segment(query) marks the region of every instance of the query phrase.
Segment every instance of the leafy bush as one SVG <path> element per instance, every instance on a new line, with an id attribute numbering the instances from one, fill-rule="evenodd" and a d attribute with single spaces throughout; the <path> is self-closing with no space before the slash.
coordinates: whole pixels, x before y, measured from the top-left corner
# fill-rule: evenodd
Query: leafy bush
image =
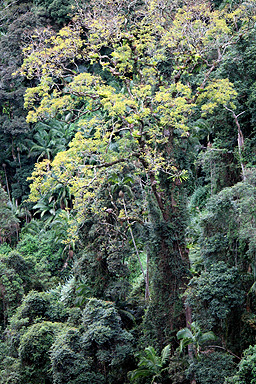
<path id="1" fill-rule="evenodd" d="M 66 0 L 35 0 L 32 2 L 36 5 L 35 11 L 41 16 L 50 18 L 57 24 L 62 24 L 69 21 L 71 17 L 69 15 L 74 13 L 72 6 L 74 6 L 75 2 Z"/>
<path id="2" fill-rule="evenodd" d="M 255 384 L 256 382 L 256 345 L 252 346 L 251 346 L 246 350 L 244 352 L 244 356 L 238 366 L 238 372 L 233 377 L 229 378 L 225 381 L 225 384 Z"/>
<path id="3" fill-rule="evenodd" d="M 27 260 L 22 257 L 21 254 L 14 250 L 3 256 L 1 257 L 0 255 L 0 260 L 9 268 L 10 268 L 14 269 L 21 279 L 22 279 L 24 292 L 27 293 L 33 287 L 34 273 L 34 266 L 33 262 L 28 259 Z"/>
<path id="4" fill-rule="evenodd" d="M 13 268 L 6 266 L 6 264 L 0 261 L 0 301 L 1 305 L 0 316 L 0 321 L 6 326 L 7 322 L 7 318 L 11 316 L 16 308 L 20 303 L 24 293 L 23 286 L 23 281 Z"/>
<path id="5" fill-rule="evenodd" d="M 6 238 L 10 240 L 12 235 L 16 232 L 18 231 L 19 225 L 19 221 L 14 215 L 8 206 L 8 195 L 0 185 L 0 241 L 6 241 Z"/>
<path id="6" fill-rule="evenodd" d="M 27 262 L 33 264 L 33 272 L 34 278 L 32 284 L 33 289 L 41 290 L 50 288 L 68 275 L 69 269 L 67 268 L 63 268 L 64 262 L 66 257 L 64 253 L 64 245 L 56 242 L 54 231 L 46 230 L 36 234 L 31 234 L 27 233 L 23 235 L 17 246 L 17 250 Z"/>
<path id="7" fill-rule="evenodd" d="M 51 356 L 54 384 L 76 384 L 80 383 L 87 384 L 98 384 L 107 382 L 115 384 L 124 382 L 124 378 L 129 366 L 132 355 L 132 338 L 131 334 L 122 329 L 120 318 L 113 303 L 95 299 L 90 299 L 85 306 L 82 316 L 82 325 L 81 329 L 68 327 L 63 333 L 59 335 L 51 350 Z"/>
<path id="8" fill-rule="evenodd" d="M 93 362 L 93 357 L 91 353 L 85 354 L 83 348 L 83 341 L 81 333 L 77 328 L 68 328 L 63 332 L 61 333 L 55 342 L 51 350 L 51 359 L 53 375 L 53 380 L 54 384 L 62 384 L 66 383 L 73 384 L 77 384 L 81 383 L 86 384 L 100 384 L 105 382 L 104 377 L 100 372 L 98 373 L 93 372 L 92 366 Z"/>
<path id="9" fill-rule="evenodd" d="M 20 363 L 19 359 L 8 356 L 4 355 L 6 356 L 1 356 L 0 371 L 0 384 L 22 384 L 22 379 L 20 371 Z M 7 355 L 7 348 L 5 352 Z"/>
<path id="10" fill-rule="evenodd" d="M 198 322 L 207 329 L 211 329 L 224 320 L 230 315 L 233 309 L 241 307 L 245 300 L 245 292 L 243 289 L 239 273 L 236 267 L 228 268 L 224 262 L 218 262 L 216 265 L 212 265 L 207 271 L 203 271 L 201 275 L 192 279 L 187 290 L 187 299 L 189 303 L 193 308 L 195 317 Z"/>
<path id="11" fill-rule="evenodd" d="M 216 352 L 203 355 L 199 361 L 195 361 L 190 367 L 187 372 L 189 378 L 195 377 L 197 384 L 220 384 L 224 383 L 225 378 L 231 375 L 234 371 L 234 365 L 232 356 L 222 353 Z"/>
<path id="12" fill-rule="evenodd" d="M 59 302 L 58 297 L 54 292 L 47 293 L 41 292 L 31 291 L 24 299 L 22 303 L 10 321 L 10 325 L 12 329 L 18 331 L 25 325 L 31 325 L 36 322 L 43 321 L 57 322 L 61 322 L 66 320 L 68 316 L 68 312 L 64 307 L 63 303 Z"/>
<path id="13" fill-rule="evenodd" d="M 37 384 L 40 382 L 51 382 L 50 362 L 49 351 L 57 335 L 63 328 L 63 324 L 59 323 L 43 322 L 30 326 L 27 330 L 25 334 L 21 337 L 19 349 L 19 356 L 21 364 L 21 370 L 23 382 L 28 382 L 32 384 Z"/>
<path id="14" fill-rule="evenodd" d="M 200 229 L 200 233 L 198 242 L 201 248 L 201 254 L 204 259 L 204 263 L 207 267 L 218 261 L 224 261 L 230 266 L 239 266 L 242 270 L 247 271 L 249 263 L 254 263 L 254 256 L 256 248 L 256 231 L 255 222 L 256 212 L 255 208 L 256 204 L 255 169 L 246 169 L 246 178 L 245 182 L 237 184 L 230 188 L 226 188 L 216 195 L 211 197 L 208 201 L 204 210 L 200 213 L 198 225 Z"/>

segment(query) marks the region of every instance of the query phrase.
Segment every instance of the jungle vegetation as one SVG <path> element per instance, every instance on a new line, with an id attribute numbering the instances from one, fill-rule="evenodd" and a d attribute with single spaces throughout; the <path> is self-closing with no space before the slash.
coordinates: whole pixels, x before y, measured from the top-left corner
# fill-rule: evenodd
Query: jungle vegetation
<path id="1" fill-rule="evenodd" d="M 0 11 L 0 333 L 0 384 L 254 384 L 256 379 L 256 171 L 256 0 L 2 0 Z"/>

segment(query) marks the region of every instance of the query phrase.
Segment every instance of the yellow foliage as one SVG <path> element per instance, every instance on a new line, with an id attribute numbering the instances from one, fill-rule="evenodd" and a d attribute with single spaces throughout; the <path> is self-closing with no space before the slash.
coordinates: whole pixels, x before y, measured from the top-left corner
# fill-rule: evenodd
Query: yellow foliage
<path id="1" fill-rule="evenodd" d="M 75 136 L 67 150 L 58 154 L 51 163 L 44 161 L 37 164 L 31 178 L 31 200 L 36 201 L 58 183 L 69 186 L 71 192 L 75 198 L 74 205 L 76 217 L 70 228 L 70 236 L 76 236 L 76 228 L 82 223 L 87 211 L 97 211 L 98 192 L 106 182 L 106 169 L 110 168 L 117 173 L 127 161 L 135 163 L 135 173 L 145 172 L 157 178 L 159 171 L 168 173 L 173 180 L 185 180 L 187 171 L 173 167 L 172 161 L 173 131 L 177 132 L 186 139 L 189 128 L 189 119 L 196 109 L 201 108 L 202 113 L 212 113 L 216 107 L 230 104 L 237 94 L 228 79 L 215 79 L 215 70 L 221 61 L 230 45 L 235 43 L 237 36 L 234 27 L 238 19 L 243 19 L 243 29 L 254 16 L 246 17 L 246 10 L 242 7 L 231 13 L 228 9 L 212 11 L 207 1 L 178 9 L 175 1 L 147 0 L 143 13 L 139 9 L 128 26 L 127 21 L 121 9 L 126 0 L 101 2 L 96 0 L 93 12 L 89 13 L 80 12 L 74 20 L 72 24 L 55 33 L 47 29 L 42 32 L 35 32 L 34 42 L 24 49 L 24 62 L 18 72 L 30 78 L 34 76 L 38 78 L 39 83 L 36 87 L 26 89 L 25 106 L 28 110 L 28 122 L 34 122 L 40 119 L 48 119 L 58 115 L 66 115 L 69 110 L 77 117 L 80 130 Z M 86 62 L 97 63 L 117 81 L 115 86 L 106 84 L 101 77 L 85 72 L 79 73 L 75 62 L 82 59 Z M 200 65 L 202 79 L 190 86 L 189 79 Z M 168 76 L 163 76 L 159 68 L 167 64 L 172 61 Z M 167 2 L 173 11 L 172 17 L 165 15 L 164 10 Z M 82 36 L 81 31 L 87 29 L 86 40 Z"/>
<path id="2" fill-rule="evenodd" d="M 220 106 L 225 106 L 233 99 L 238 95 L 234 88 L 232 83 L 227 79 L 213 79 L 211 83 L 209 83 L 198 97 L 198 102 L 204 102 L 201 108 L 204 116 L 207 113 L 212 113 L 216 107 Z M 235 107 L 232 105 L 233 109 Z"/>

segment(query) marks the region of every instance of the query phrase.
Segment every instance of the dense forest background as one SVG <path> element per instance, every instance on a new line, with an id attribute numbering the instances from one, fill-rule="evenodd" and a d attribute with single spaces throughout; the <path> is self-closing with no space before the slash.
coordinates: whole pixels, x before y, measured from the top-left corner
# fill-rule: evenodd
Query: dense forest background
<path id="1" fill-rule="evenodd" d="M 256 379 L 256 132 L 256 0 L 78 0 L 2 0 L 0 11 L 0 333 L 0 384 L 150 384 L 254 384 Z"/>

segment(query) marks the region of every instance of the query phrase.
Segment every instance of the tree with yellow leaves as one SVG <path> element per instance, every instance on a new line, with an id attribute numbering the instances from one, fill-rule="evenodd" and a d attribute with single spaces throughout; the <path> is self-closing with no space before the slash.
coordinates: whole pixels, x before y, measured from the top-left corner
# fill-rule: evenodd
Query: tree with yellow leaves
<path id="1" fill-rule="evenodd" d="M 70 237 L 76 238 L 80 227 L 87 215 L 105 216 L 110 213 L 109 209 L 117 209 L 110 193 L 110 208 L 100 205 L 100 191 L 110 184 L 109 177 L 113 174 L 124 174 L 132 169 L 137 184 L 147 191 L 147 199 L 150 211 L 141 223 L 149 228 L 152 256 L 156 267 L 153 279 L 154 287 L 149 310 L 154 335 L 162 345 L 174 335 L 177 327 L 183 326 L 181 295 L 185 285 L 188 266 L 184 237 L 184 202 L 183 185 L 189 174 L 184 168 L 187 146 L 190 139 L 189 126 L 193 115 L 212 113 L 220 106 L 230 106 L 237 93 L 228 79 L 218 78 L 216 70 L 228 50 L 255 21 L 255 15 L 250 7 L 256 0 L 251 0 L 231 11 L 227 8 L 214 11 L 208 1 L 184 2 L 183 8 L 178 8 L 175 1 L 170 6 L 168 1 L 148 0 L 135 9 L 132 1 L 103 1 L 95 1 L 93 9 L 80 9 L 72 23 L 56 33 L 49 29 L 35 32 L 31 44 L 24 48 L 24 60 L 19 72 L 29 78 L 38 77 L 38 85 L 26 90 L 25 105 L 28 109 L 28 122 L 68 116 L 77 121 L 80 128 L 67 151 L 58 153 L 53 161 L 45 160 L 37 164 L 31 178 L 31 201 L 37 201 L 60 183 L 68 187 L 74 198 L 74 220 L 70 224 Z M 132 225 L 128 216 L 139 218 L 143 212 L 132 204 L 132 198 L 128 213 L 124 208 L 115 211 L 115 221 L 121 225 L 125 221 Z"/>

